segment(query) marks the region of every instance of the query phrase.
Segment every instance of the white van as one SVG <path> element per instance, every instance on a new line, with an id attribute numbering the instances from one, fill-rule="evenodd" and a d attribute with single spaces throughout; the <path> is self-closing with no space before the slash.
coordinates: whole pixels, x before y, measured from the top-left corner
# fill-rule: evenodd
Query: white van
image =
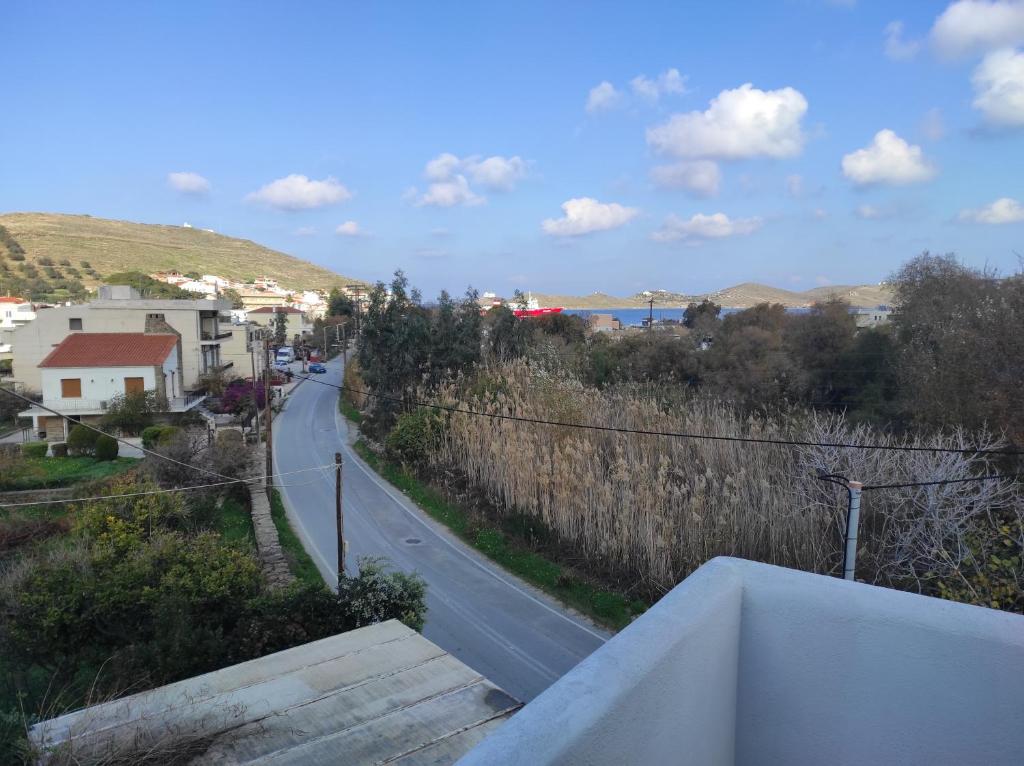
<path id="1" fill-rule="evenodd" d="M 276 353 L 276 363 L 281 364 L 288 364 L 295 361 L 295 355 L 292 347 L 280 347 Z"/>

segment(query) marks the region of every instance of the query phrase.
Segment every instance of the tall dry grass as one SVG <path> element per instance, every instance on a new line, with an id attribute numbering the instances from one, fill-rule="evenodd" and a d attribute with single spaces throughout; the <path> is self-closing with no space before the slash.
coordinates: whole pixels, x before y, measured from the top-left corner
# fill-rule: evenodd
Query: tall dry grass
<path id="1" fill-rule="evenodd" d="M 634 435 L 531 424 L 451 413 L 430 459 L 435 468 L 456 468 L 504 512 L 536 518 L 592 565 L 615 572 L 656 592 L 669 588 L 714 555 L 736 556 L 821 573 L 835 573 L 841 566 L 841 542 L 846 510 L 845 491 L 813 478 L 821 473 L 837 473 L 871 485 L 963 477 L 995 471 L 990 458 L 942 453 L 783 446 Z M 795 411 L 774 417 L 744 419 L 726 405 L 710 401 L 669 402 L 638 390 L 600 391 L 520 361 L 484 369 L 472 385 L 457 381 L 428 394 L 436 401 L 476 411 L 617 428 L 747 436 L 771 439 L 922 447 L 923 439 L 901 440 L 866 426 L 851 426 L 843 417 Z M 980 519 L 994 508 L 1021 510 L 1019 488 L 1008 480 L 874 491 L 864 495 L 858 576 L 871 582 L 904 586 L 918 578 L 953 574 L 969 553 L 969 538 Z M 929 446 L 997 447 L 993 436 L 956 433 L 928 439 Z"/>

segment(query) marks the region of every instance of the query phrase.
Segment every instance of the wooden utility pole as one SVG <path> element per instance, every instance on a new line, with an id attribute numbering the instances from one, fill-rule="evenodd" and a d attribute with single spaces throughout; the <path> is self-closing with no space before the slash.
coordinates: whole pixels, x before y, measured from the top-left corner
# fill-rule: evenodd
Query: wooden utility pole
<path id="1" fill-rule="evenodd" d="M 252 375 L 252 383 L 254 399 L 253 401 L 254 409 L 254 422 L 257 438 L 257 447 L 261 442 L 261 438 L 259 414 L 259 409 L 255 399 L 255 393 L 257 381 L 255 362 L 255 350 L 250 342 L 250 351 Z"/>
<path id="2" fill-rule="evenodd" d="M 344 531 L 344 521 L 342 503 L 342 454 L 335 452 L 336 478 L 336 490 L 335 494 L 336 508 L 337 538 L 337 551 L 338 565 L 337 569 L 339 582 L 345 573 L 345 567 L 344 560 L 345 554 Z"/>
<path id="3" fill-rule="evenodd" d="M 265 483 L 268 499 L 271 499 L 273 482 L 272 478 L 273 470 L 272 447 L 272 408 L 271 404 L 272 392 L 270 373 L 270 339 L 265 339 L 264 346 L 266 357 L 264 394 L 265 398 L 266 446 L 266 476 Z"/>
<path id="4" fill-rule="evenodd" d="M 347 347 L 348 343 L 347 338 L 347 322 L 342 327 L 342 341 L 343 361 L 343 365 L 347 365 Z"/>
<path id="5" fill-rule="evenodd" d="M 653 330 L 653 307 L 654 299 L 653 297 L 648 300 L 649 306 L 649 313 L 648 330 L 651 331 Z"/>

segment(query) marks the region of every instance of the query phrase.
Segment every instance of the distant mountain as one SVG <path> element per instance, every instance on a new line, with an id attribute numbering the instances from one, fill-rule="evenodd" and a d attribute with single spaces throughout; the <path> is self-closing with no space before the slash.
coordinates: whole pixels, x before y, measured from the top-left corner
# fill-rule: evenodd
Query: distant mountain
<path id="1" fill-rule="evenodd" d="M 643 292 L 627 297 L 621 297 L 598 293 L 582 296 L 574 296 L 534 293 L 533 297 L 543 305 L 553 305 L 576 309 L 644 308 L 650 299 L 654 297 L 656 307 L 684 307 L 691 302 L 699 302 L 706 298 L 727 308 L 747 308 L 762 303 L 778 303 L 791 308 L 806 307 L 834 296 L 846 300 L 853 306 L 870 307 L 893 303 L 892 289 L 886 285 L 865 285 L 853 286 L 841 285 L 820 287 L 801 292 L 782 289 L 756 283 L 743 283 L 725 289 L 703 294 L 687 294 L 661 290 Z"/>
<path id="2" fill-rule="evenodd" d="M 344 276 L 312 263 L 249 241 L 190 227 L 146 224 L 97 218 L 89 216 L 42 213 L 0 213 L 0 225 L 24 253 L 25 262 L 37 264 L 40 258 L 49 258 L 59 270 L 62 259 L 68 261 L 74 269 L 83 271 L 82 283 L 93 288 L 105 275 L 130 270 L 148 273 L 171 270 L 219 275 L 230 279 L 243 280 L 262 275 L 275 279 L 285 288 L 328 288 L 365 281 Z M 9 247 L 0 241 L 0 255 L 10 260 Z M 85 271 L 82 260 L 91 266 L 91 272 Z"/>

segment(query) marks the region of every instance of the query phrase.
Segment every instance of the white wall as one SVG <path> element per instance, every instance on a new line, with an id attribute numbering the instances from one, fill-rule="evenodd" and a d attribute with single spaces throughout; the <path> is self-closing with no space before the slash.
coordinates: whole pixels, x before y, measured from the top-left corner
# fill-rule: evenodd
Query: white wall
<path id="1" fill-rule="evenodd" d="M 143 377 L 146 390 L 155 389 L 155 368 L 151 366 L 119 367 L 101 368 L 97 367 L 79 368 L 42 368 L 42 391 L 45 402 L 62 399 L 61 390 L 61 379 L 78 377 L 81 381 L 81 400 L 110 400 L 113 396 L 125 393 L 124 377 Z"/>
<path id="2" fill-rule="evenodd" d="M 753 766 L 861 766 L 866 764 L 995 765 L 1024 763 L 1024 616 L 730 558 L 717 558 L 704 565 L 645 614 L 529 704 L 469 754 L 459 764 L 586 764 L 601 765 L 678 763 Z"/>

